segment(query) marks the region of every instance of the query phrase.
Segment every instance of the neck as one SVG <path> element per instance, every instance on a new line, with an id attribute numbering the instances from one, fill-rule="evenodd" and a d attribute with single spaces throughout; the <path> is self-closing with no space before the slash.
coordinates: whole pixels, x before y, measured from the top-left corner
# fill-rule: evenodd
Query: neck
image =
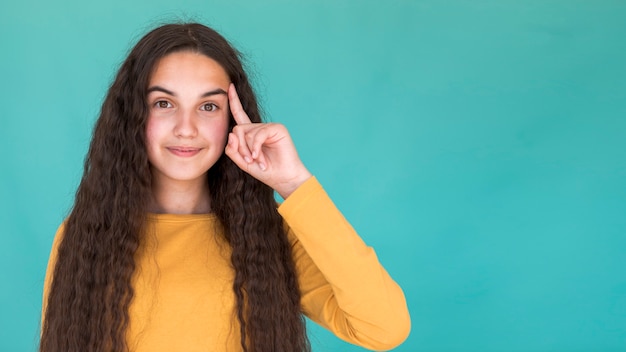
<path id="1" fill-rule="evenodd" d="M 209 191 L 207 183 L 205 178 L 199 178 L 198 180 L 188 181 L 166 180 L 153 176 L 152 197 L 151 203 L 148 209 L 151 212 L 156 213 L 179 214 L 202 214 L 211 212 Z"/>

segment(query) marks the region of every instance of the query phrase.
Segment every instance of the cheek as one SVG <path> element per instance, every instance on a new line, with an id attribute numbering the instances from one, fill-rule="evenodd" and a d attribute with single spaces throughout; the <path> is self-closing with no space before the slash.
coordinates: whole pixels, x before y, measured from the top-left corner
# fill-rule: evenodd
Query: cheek
<path id="1" fill-rule="evenodd" d="M 228 134 L 229 122 L 228 117 L 219 120 L 219 122 L 216 122 L 212 129 L 213 133 L 213 137 L 216 142 L 225 147 L 227 139 Z"/>

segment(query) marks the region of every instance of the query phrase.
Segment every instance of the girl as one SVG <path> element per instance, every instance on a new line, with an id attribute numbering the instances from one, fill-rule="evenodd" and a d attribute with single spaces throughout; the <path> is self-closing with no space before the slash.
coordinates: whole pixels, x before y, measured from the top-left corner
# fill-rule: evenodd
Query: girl
<path id="1" fill-rule="evenodd" d="M 44 288 L 44 310 L 40 351 L 309 351 L 303 313 L 344 340 L 371 349 L 390 349 L 401 343 L 408 335 L 410 321 L 403 293 L 378 262 L 374 251 L 363 243 L 300 160 L 285 126 L 262 122 L 255 96 L 235 49 L 220 34 L 200 24 L 170 24 L 151 31 L 137 43 L 121 67 L 105 99 L 95 129 L 72 211 L 55 236 Z M 274 190 L 286 200 L 280 205 L 275 204 Z"/>

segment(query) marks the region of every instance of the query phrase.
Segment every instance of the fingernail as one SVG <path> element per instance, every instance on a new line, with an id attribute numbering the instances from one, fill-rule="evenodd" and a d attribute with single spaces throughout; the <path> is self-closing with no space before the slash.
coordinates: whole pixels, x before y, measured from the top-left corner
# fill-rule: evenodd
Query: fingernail
<path id="1" fill-rule="evenodd" d="M 253 159 L 257 158 L 258 154 L 255 150 L 252 154 L 252 158 L 255 158 Z"/>
<path id="2" fill-rule="evenodd" d="M 244 160 L 248 163 L 251 163 L 252 161 L 252 159 L 250 157 L 246 156 L 244 156 Z"/>
<path id="3" fill-rule="evenodd" d="M 265 171 L 266 169 L 266 167 L 264 163 L 259 163 L 259 166 L 262 171 Z"/>

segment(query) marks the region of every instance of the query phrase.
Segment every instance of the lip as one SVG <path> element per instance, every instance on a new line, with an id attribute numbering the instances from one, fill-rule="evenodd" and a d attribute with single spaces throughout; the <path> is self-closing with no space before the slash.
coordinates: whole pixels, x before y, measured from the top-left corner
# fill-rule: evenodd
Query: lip
<path id="1" fill-rule="evenodd" d="M 191 147 L 181 146 L 173 146 L 171 147 L 167 147 L 166 149 L 176 156 L 185 157 L 191 157 L 199 153 L 202 149 L 202 148 Z"/>

